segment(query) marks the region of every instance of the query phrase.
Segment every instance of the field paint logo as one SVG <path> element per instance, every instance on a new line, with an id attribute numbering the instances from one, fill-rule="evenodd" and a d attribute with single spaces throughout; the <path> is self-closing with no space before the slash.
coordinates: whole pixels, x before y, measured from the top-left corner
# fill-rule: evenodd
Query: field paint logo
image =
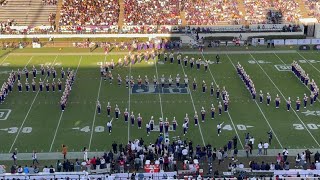
<path id="1" fill-rule="evenodd" d="M 90 127 L 89 126 L 85 126 L 85 127 L 80 128 L 82 127 L 77 127 L 71 128 L 74 130 L 78 130 L 78 131 L 87 133 L 91 131 Z M 94 128 L 94 132 L 100 133 L 106 131 L 104 126 L 97 126 Z"/>
<path id="2" fill-rule="evenodd" d="M 18 132 L 19 128 L 17 127 L 10 127 L 8 128 L 0 129 L 1 131 L 5 131 L 10 134 L 14 134 Z M 32 132 L 32 127 L 26 127 L 22 128 L 21 132 L 27 134 Z"/>
<path id="3" fill-rule="evenodd" d="M 188 94 L 189 92 L 188 88 L 184 87 L 184 85 L 179 87 L 176 87 L 174 84 L 172 87 L 168 87 L 170 86 L 166 84 L 162 89 L 161 85 L 153 86 L 155 85 L 149 85 L 147 86 L 143 84 L 142 84 L 140 89 L 136 83 L 131 90 L 131 94 L 159 94 L 157 93 L 166 94 Z"/>
<path id="4" fill-rule="evenodd" d="M 236 127 L 238 130 L 243 131 L 247 130 L 249 128 L 255 127 L 254 126 L 239 124 L 237 124 Z M 224 125 L 222 129 L 225 130 L 232 131 L 233 129 L 231 125 L 229 124 L 225 124 L 227 125 Z"/>
<path id="5" fill-rule="evenodd" d="M 301 112 L 306 115 L 304 116 L 320 116 L 320 111 L 312 111 L 308 110 L 304 112 Z"/>
<path id="6" fill-rule="evenodd" d="M 158 125 L 154 125 L 153 128 L 152 132 L 153 131 L 158 131 L 159 133 L 160 129 L 160 126 Z M 175 131 L 173 129 L 173 125 L 169 125 L 169 127 L 168 131 Z"/>
<path id="7" fill-rule="evenodd" d="M 292 68 L 291 65 L 286 65 L 288 64 L 282 65 L 284 64 L 277 64 L 279 65 L 274 65 L 277 70 L 280 71 L 291 71 Z"/>
<path id="8" fill-rule="evenodd" d="M 11 112 L 11 109 L 0 109 L 0 121 L 7 120 L 7 119 L 9 116 Z"/>
<path id="9" fill-rule="evenodd" d="M 248 63 L 253 64 L 258 64 L 256 63 L 261 64 L 269 64 L 273 62 L 270 62 L 262 60 L 248 60 Z"/>

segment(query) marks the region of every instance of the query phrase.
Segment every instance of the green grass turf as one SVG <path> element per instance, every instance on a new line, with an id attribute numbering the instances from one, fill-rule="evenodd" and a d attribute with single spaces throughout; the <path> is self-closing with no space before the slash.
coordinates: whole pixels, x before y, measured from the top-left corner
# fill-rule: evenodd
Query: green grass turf
<path id="1" fill-rule="evenodd" d="M 176 61 L 174 64 L 149 64 L 145 62 L 128 67 L 116 68 L 113 72 L 114 79 L 113 84 L 101 80 L 98 62 L 109 61 L 113 58 L 115 62 L 124 55 L 62 55 L 37 55 L 37 52 L 50 52 L 55 53 L 56 49 L 46 48 L 38 50 L 25 49 L 25 53 L 30 51 L 30 55 L 12 55 L 1 57 L 0 78 L 3 81 L 7 79 L 8 71 L 20 69 L 27 65 L 30 71 L 34 64 L 39 70 L 40 64 L 54 63 L 60 77 L 60 67 L 69 68 L 76 70 L 79 63 L 80 63 L 75 82 L 70 95 L 66 111 L 61 115 L 59 102 L 62 92 L 41 92 L 37 93 L 29 92 L 17 93 L 17 86 L 2 105 L 0 109 L 11 109 L 12 111 L 7 120 L 0 120 L 0 140 L 2 144 L 0 152 L 6 153 L 17 147 L 20 152 L 31 152 L 35 149 L 39 152 L 60 151 L 62 144 L 66 144 L 70 151 L 79 151 L 84 147 L 90 147 L 91 151 L 109 150 L 113 141 L 126 144 L 128 139 L 144 138 L 147 143 L 154 143 L 154 139 L 158 136 L 158 132 L 152 132 L 150 136 L 146 136 L 145 124 L 153 115 L 157 123 L 159 117 L 168 117 L 171 122 L 174 116 L 178 122 L 178 130 L 169 134 L 170 139 L 179 136 L 183 139 L 189 139 L 200 145 L 209 143 L 218 148 L 223 146 L 237 134 L 244 144 L 244 134 L 248 132 L 255 137 L 256 142 L 267 141 L 267 132 L 272 128 L 275 134 L 271 148 L 279 149 L 283 147 L 293 148 L 318 148 L 317 142 L 320 136 L 317 120 L 319 116 L 307 116 L 301 112 L 306 110 L 319 111 L 319 101 L 313 106 L 296 113 L 292 111 L 287 112 L 284 98 L 291 97 L 293 108 L 298 95 L 301 99 L 305 92 L 309 95 L 310 91 L 289 71 L 279 71 L 273 66 L 284 63 L 289 65 L 294 60 L 304 60 L 298 53 L 282 54 L 237 54 L 221 55 L 221 64 L 210 65 L 210 71 L 204 72 L 203 68 L 199 71 L 178 65 Z M 145 95 L 131 94 L 129 103 L 129 90 L 123 85 L 119 88 L 116 81 L 117 73 L 123 78 L 130 73 L 136 81 L 138 74 L 143 78 L 147 74 L 151 82 L 157 71 L 160 78 L 163 73 L 166 78 L 171 74 L 174 78 L 178 73 L 182 78 L 186 73 L 192 83 L 192 78 L 196 78 L 199 88 L 189 94 L 151 94 Z M 275 109 L 273 101 L 269 107 L 265 104 L 255 103 L 233 67 L 238 61 L 243 65 L 248 74 L 252 77 L 257 91 L 270 92 L 273 100 L 277 93 L 281 98 L 281 109 Z M 132 126 L 125 123 L 122 114 L 118 120 L 113 119 L 113 131 L 111 135 L 106 132 L 106 124 L 112 117 L 106 117 L 106 105 L 110 101 L 113 111 L 116 103 L 123 113 L 125 108 L 130 108 L 136 116 L 139 112 L 143 118 L 143 129 L 138 129 L 136 124 Z M 224 112 L 212 121 L 210 117 L 210 105 L 214 104 L 217 109 L 219 100 L 209 95 L 210 82 L 216 82 L 221 88 L 225 86 L 230 95 L 230 107 L 229 114 Z M 320 63 L 299 63 L 309 75 L 317 81 L 320 75 Z M 206 121 L 195 127 L 193 121 L 194 110 L 200 112 L 202 106 L 207 110 Z M 188 134 L 183 138 L 182 133 L 182 123 L 185 113 L 189 114 L 190 121 Z M 309 60 L 320 60 L 317 53 L 301 53 L 302 56 Z M 222 122 L 226 125 L 219 137 L 216 132 L 216 125 Z M 209 90 L 205 94 L 201 92 L 201 83 L 204 79 L 207 84 Z M 102 105 L 102 114 L 96 114 L 96 102 L 98 98 Z M 32 132 L 26 134 L 21 128 L 32 127 Z M 188 57 L 202 58 L 202 54 L 195 54 Z M 11 132 L 4 129 L 17 126 L 17 132 L 10 128 Z M 204 55 L 208 59 L 214 60 L 214 55 Z M 64 52 L 77 52 L 79 49 L 69 49 Z M 248 63 L 261 60 L 269 63 Z M 101 127 L 105 128 L 105 132 L 97 132 Z M 294 129 L 301 124 L 302 130 Z M 38 75 L 37 82 L 40 76 L 43 80 L 47 77 Z M 51 82 L 53 77 L 46 78 Z M 239 141 L 238 147 L 242 148 Z M 90 131 L 84 132 L 87 128 Z"/>

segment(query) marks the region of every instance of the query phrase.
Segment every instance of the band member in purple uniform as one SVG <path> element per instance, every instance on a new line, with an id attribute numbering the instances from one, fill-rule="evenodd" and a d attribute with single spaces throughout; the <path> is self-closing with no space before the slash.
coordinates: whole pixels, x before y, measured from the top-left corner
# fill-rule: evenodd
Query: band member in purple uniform
<path id="1" fill-rule="evenodd" d="M 190 68 L 192 69 L 194 65 L 194 58 L 192 57 L 189 62 L 190 64 Z"/>
<path id="2" fill-rule="evenodd" d="M 169 88 L 170 86 L 171 88 L 173 80 L 171 76 L 171 74 L 168 79 Z"/>
<path id="3" fill-rule="evenodd" d="M 188 56 L 185 56 L 184 60 L 183 58 L 184 64 L 184 66 L 187 67 L 188 60 Z"/>
<path id="4" fill-rule="evenodd" d="M 304 99 L 303 97 L 304 103 L 304 108 L 306 108 L 308 100 L 308 97 L 305 93 L 304 95 Z"/>
<path id="5" fill-rule="evenodd" d="M 228 99 L 224 99 L 226 100 L 223 100 L 224 104 L 224 111 L 227 112 L 228 112 L 228 102 L 229 104 Z"/>
<path id="6" fill-rule="evenodd" d="M 112 131 L 112 121 L 109 121 L 107 124 L 107 126 L 109 134 L 110 135 Z"/>
<path id="7" fill-rule="evenodd" d="M 221 115 L 222 111 L 222 105 L 220 101 L 218 105 L 219 115 Z"/>
<path id="8" fill-rule="evenodd" d="M 32 72 L 33 74 L 33 78 L 36 78 L 37 70 L 33 64 Z"/>
<path id="9" fill-rule="evenodd" d="M 179 88 L 180 86 L 180 78 L 179 74 L 177 74 L 176 79 L 176 87 Z"/>
<path id="10" fill-rule="evenodd" d="M 212 82 L 210 86 L 210 96 L 213 96 L 214 94 L 214 83 Z"/>
<path id="11" fill-rule="evenodd" d="M 193 91 L 195 91 L 197 87 L 196 79 L 194 77 L 193 84 Z"/>
<path id="12" fill-rule="evenodd" d="M 263 103 L 263 93 L 261 89 L 260 91 L 259 98 L 259 102 L 262 103 Z"/>
<path id="13" fill-rule="evenodd" d="M 205 116 L 206 112 L 203 106 L 201 110 L 201 114 L 202 122 L 206 121 L 205 120 Z"/>
<path id="14" fill-rule="evenodd" d="M 296 104 L 296 111 L 299 111 L 300 110 L 300 106 L 301 102 L 299 98 L 300 97 L 297 97 Z"/>
<path id="15" fill-rule="evenodd" d="M 99 115 L 101 112 L 101 105 L 99 101 L 97 101 L 97 111 Z"/>
<path id="16" fill-rule="evenodd" d="M 43 65 L 42 64 L 40 68 L 41 72 L 42 77 L 43 76 L 45 72 L 45 69 Z"/>
<path id="17" fill-rule="evenodd" d="M 196 127 L 198 124 L 198 115 L 196 111 L 195 110 L 194 121 Z"/>
<path id="18" fill-rule="evenodd" d="M 55 89 L 56 85 L 54 80 L 53 78 L 52 87 L 52 91 L 55 92 Z"/>
<path id="19" fill-rule="evenodd" d="M 53 78 L 56 78 L 56 71 L 53 67 L 52 70 Z"/>
<path id="20" fill-rule="evenodd" d="M 220 95 L 220 90 L 219 85 L 217 85 L 216 92 L 216 98 L 219 99 Z"/>
<path id="21" fill-rule="evenodd" d="M 138 125 L 138 129 L 141 129 L 142 121 L 142 116 L 141 118 L 140 114 L 139 112 L 137 119 Z"/>
<path id="22" fill-rule="evenodd" d="M 148 122 L 146 125 L 147 136 L 151 135 L 150 134 L 150 130 L 151 132 L 150 128 L 150 124 Z"/>
<path id="23" fill-rule="evenodd" d="M 22 85 L 19 79 L 17 84 L 18 86 L 18 91 L 21 92 L 22 92 Z"/>
<path id="24" fill-rule="evenodd" d="M 169 125 L 170 125 L 167 117 L 166 120 L 164 123 L 165 133 L 168 133 L 169 129 Z"/>
<path id="25" fill-rule="evenodd" d="M 214 119 L 215 115 L 215 108 L 213 104 L 211 104 L 211 119 Z"/>
<path id="26" fill-rule="evenodd" d="M 208 60 L 205 60 L 204 63 L 204 69 L 206 73 L 208 69 L 208 64 L 209 64 Z"/>
<path id="27" fill-rule="evenodd" d="M 129 113 L 127 109 L 127 107 L 124 112 L 124 119 L 127 124 L 128 120 Z"/>
<path id="28" fill-rule="evenodd" d="M 268 91 L 267 94 L 267 106 L 269 106 L 271 101 L 271 97 Z"/>
<path id="29" fill-rule="evenodd" d="M 196 64 L 197 70 L 201 70 L 200 69 L 201 58 L 199 58 L 196 60 Z"/>
<path id="30" fill-rule="evenodd" d="M 202 92 L 205 93 L 206 91 L 207 86 L 204 80 L 203 79 L 202 88 Z"/>
<path id="31" fill-rule="evenodd" d="M 170 63 L 173 64 L 174 58 L 174 56 L 172 52 L 169 56 L 170 60 Z"/>
<path id="32" fill-rule="evenodd" d="M 27 93 L 28 91 L 29 93 L 30 86 L 27 80 L 26 79 L 25 85 Z"/>
<path id="33" fill-rule="evenodd" d="M 280 103 L 280 98 L 277 93 L 275 100 L 276 107 L 278 110 Z"/>
<path id="34" fill-rule="evenodd" d="M 163 130 L 164 126 L 163 128 L 164 124 L 162 118 L 160 118 L 159 121 L 159 132 L 162 133 L 163 133 Z"/>
<path id="35" fill-rule="evenodd" d="M 111 106 L 109 101 L 107 104 L 107 116 L 110 117 L 111 111 Z"/>
<path id="36" fill-rule="evenodd" d="M 174 116 L 172 123 L 173 129 L 173 131 L 176 131 L 177 125 L 178 125 L 176 120 Z"/>
<path id="37" fill-rule="evenodd" d="M 133 113 L 132 111 L 130 117 L 131 125 L 134 126 L 135 121 L 135 117 Z"/>
<path id="38" fill-rule="evenodd" d="M 184 80 L 185 87 L 188 87 L 189 80 L 187 76 L 188 75 L 185 75 Z"/>
<path id="39" fill-rule="evenodd" d="M 49 92 L 49 83 L 47 79 L 46 86 L 46 91 Z"/>
<path id="40" fill-rule="evenodd" d="M 39 89 L 42 93 L 43 89 L 43 82 L 40 77 L 39 85 Z"/>
<path id="41" fill-rule="evenodd" d="M 182 64 L 181 63 L 181 54 L 178 54 L 177 59 L 178 65 Z"/>
<path id="42" fill-rule="evenodd" d="M 65 72 L 62 66 L 61 71 L 61 78 L 64 79 L 65 73 Z M 103 70 L 102 73 L 103 75 Z"/>
<path id="43" fill-rule="evenodd" d="M 289 111 L 291 107 L 291 100 L 289 96 L 288 99 L 286 103 L 287 103 L 287 111 Z"/>
<path id="44" fill-rule="evenodd" d="M 313 106 L 314 100 L 314 94 L 315 93 L 311 92 L 310 97 L 310 106 Z"/>
<path id="45" fill-rule="evenodd" d="M 120 114 L 120 110 L 117 104 L 116 103 L 115 111 L 115 115 L 116 119 L 118 119 Z"/>
<path id="46" fill-rule="evenodd" d="M 48 65 L 46 70 L 47 72 L 47 76 L 50 77 L 50 74 L 51 70 L 49 66 Z"/>
<path id="47" fill-rule="evenodd" d="M 32 79 L 32 91 L 35 92 L 36 90 L 36 83 L 34 79 Z"/>
<path id="48" fill-rule="evenodd" d="M 142 80 L 139 74 L 137 81 L 138 83 L 138 88 L 141 89 L 142 81 Z"/>
<path id="49" fill-rule="evenodd" d="M 18 68 L 17 73 L 18 80 L 21 80 L 21 72 Z"/>
<path id="50" fill-rule="evenodd" d="M 150 126 L 150 130 L 153 131 L 154 127 L 154 120 L 152 115 L 151 118 L 149 122 Z"/>
<path id="51" fill-rule="evenodd" d="M 60 93 L 62 90 L 62 81 L 61 83 L 60 79 L 58 79 L 58 89 Z"/>
<path id="52" fill-rule="evenodd" d="M 26 78 L 27 80 L 29 76 L 29 72 L 27 68 L 24 69 L 24 70 Z"/>

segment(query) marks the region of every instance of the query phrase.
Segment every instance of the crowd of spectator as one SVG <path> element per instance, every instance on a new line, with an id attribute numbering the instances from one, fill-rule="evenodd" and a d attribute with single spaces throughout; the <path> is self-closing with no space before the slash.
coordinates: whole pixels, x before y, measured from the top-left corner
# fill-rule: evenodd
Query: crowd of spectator
<path id="1" fill-rule="evenodd" d="M 244 0 L 245 11 L 245 15 L 244 19 L 251 24 L 264 24 L 268 23 L 267 20 L 267 9 L 269 9 L 272 1 L 270 0 L 263 1 L 257 0 Z"/>
<path id="2" fill-rule="evenodd" d="M 0 5 L 3 6 L 7 4 L 7 1 L 5 0 L 0 0 Z"/>
<path id="3" fill-rule="evenodd" d="M 301 17 L 299 4 L 297 1 L 287 0 L 273 0 L 272 5 L 274 9 L 279 10 L 282 14 L 283 17 L 282 17 L 285 22 L 297 22 Z"/>
<path id="4" fill-rule="evenodd" d="M 57 5 L 57 0 L 42 0 L 42 4 L 45 5 Z"/>
<path id="5" fill-rule="evenodd" d="M 304 0 L 305 7 L 306 7 L 308 11 L 307 10 L 308 16 L 317 18 L 319 22 L 320 18 L 320 2 L 317 0 Z"/>
<path id="6" fill-rule="evenodd" d="M 61 9 L 60 13 L 61 17 L 59 22 L 60 26 L 106 26 L 117 25 L 119 17 L 120 8 L 118 0 L 64 0 Z"/>
<path id="7" fill-rule="evenodd" d="M 186 1 L 184 6 L 185 6 L 186 17 L 185 17 L 188 25 L 214 25 L 220 22 L 225 22 L 233 24 L 239 24 L 242 17 L 242 13 L 239 11 L 238 6 L 238 1 L 236 0 L 220 0 L 216 1 L 210 0 L 189 0 L 187 1 Z"/>
<path id="8" fill-rule="evenodd" d="M 54 26 L 55 24 L 56 14 L 54 13 L 50 13 L 48 17 L 48 21 L 50 24 L 50 26 Z"/>
<path id="9" fill-rule="evenodd" d="M 176 25 L 181 24 L 180 13 L 180 0 L 124 0 L 124 24 L 127 25 Z"/>

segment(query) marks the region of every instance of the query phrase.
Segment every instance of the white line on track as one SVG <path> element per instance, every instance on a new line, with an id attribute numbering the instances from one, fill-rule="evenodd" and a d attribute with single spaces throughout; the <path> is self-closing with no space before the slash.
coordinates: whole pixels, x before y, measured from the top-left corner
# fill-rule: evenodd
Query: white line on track
<path id="1" fill-rule="evenodd" d="M 275 52 L 274 54 L 285 66 L 286 64 Z M 310 90 L 308 86 L 303 83 L 302 84 L 309 90 Z M 291 71 L 294 76 L 300 81 L 300 79 Z M 319 98 L 315 99 L 319 102 L 320 102 Z M 307 60 L 306 59 L 306 61 L 307 61 Z"/>
<path id="2" fill-rule="evenodd" d="M 9 56 L 8 54 L 2 61 L 0 64 L 1 65 L 4 63 Z"/>
<path id="3" fill-rule="evenodd" d="M 237 136 L 239 141 L 242 148 L 243 150 L 244 148 L 244 147 L 242 143 L 242 140 L 241 140 L 236 127 L 235 126 L 234 122 L 229 112 L 229 110 L 227 113 L 228 115 L 234 130 L 235 130 L 235 132 Z M 209 72 L 212 78 L 212 79 L 217 87 L 217 85 L 218 85 L 214 77 L 210 68 L 209 66 L 208 68 Z M 205 58 L 202 52 L 201 54 L 202 56 L 205 61 Z M 222 99 L 222 95 L 220 92 L 220 96 Z"/>
<path id="4" fill-rule="evenodd" d="M 90 151 L 91 146 L 92 142 L 93 134 L 93 128 L 95 124 L 97 111 L 97 104 L 95 110 L 92 124 L 91 129 L 90 139 L 89 141 L 88 150 Z M 96 103 L 99 101 L 101 86 L 103 78 L 101 75 L 98 91 L 97 94 L 97 98 Z M 105 64 L 107 56 L 105 55 L 103 66 Z"/>
<path id="5" fill-rule="evenodd" d="M 26 119 L 27 119 L 32 108 L 38 95 L 40 91 L 40 90 L 39 88 L 30 106 L 24 119 L 20 127 L 14 140 L 10 148 L 9 153 L 12 151 L 13 147 L 15 144 L 21 131 L 23 126 L 24 126 Z M 57 55 L 54 60 L 52 64 L 54 64 L 56 60 L 58 57 L 58 55 Z M 46 76 L 43 82 L 45 82 L 45 80 L 46 80 L 48 76 Z M 30 60 L 32 58 L 31 56 Z M 29 59 L 29 61 L 28 64 L 30 61 Z M 53 65 L 52 66 L 53 68 Z"/>
<path id="6" fill-rule="evenodd" d="M 270 129 L 274 135 L 279 144 L 282 149 L 283 147 L 279 139 L 278 138 L 277 134 L 276 134 L 271 125 L 269 122 L 269 121 L 262 110 L 260 106 L 255 99 L 254 101 L 256 104 L 261 113 L 264 118 Z M 226 54 L 229 60 L 233 66 L 235 70 L 237 70 L 236 67 L 232 61 L 228 54 Z"/>
<path id="7" fill-rule="evenodd" d="M 195 105 L 192 95 L 191 90 L 189 84 L 187 88 L 188 88 L 188 89 L 192 104 L 195 112 L 197 111 Z M 204 146 L 206 146 L 206 145 L 202 131 L 201 127 L 201 123 L 198 123 L 198 126 L 202 140 Z M 180 64 L 181 66 L 185 77 L 186 74 L 184 68 L 184 64 L 183 66 L 181 62 Z"/>
<path id="8" fill-rule="evenodd" d="M 280 90 L 278 87 L 271 78 L 261 66 L 253 56 L 250 52 L 250 55 L 256 63 L 268 78 L 271 82 L 276 88 L 282 96 L 285 100 L 286 99 L 284 95 Z M 300 117 L 292 107 L 291 109 L 299 120 L 300 120 L 301 123 L 307 131 L 318 146 L 320 147 L 320 144 L 319 143 L 307 127 Z"/>
<path id="9" fill-rule="evenodd" d="M 314 69 L 320 73 L 320 70 L 317 68 L 311 63 L 303 56 L 298 52 L 297 52 L 299 56 L 303 58 L 305 60 L 306 60 L 307 63 L 311 65 Z"/>
<path id="10" fill-rule="evenodd" d="M 162 119 L 164 120 L 163 117 L 164 119 L 163 111 L 162 102 L 160 90 L 158 92 L 160 103 L 160 107 Z M 159 79 L 157 64 L 159 60 L 158 58 L 155 62 L 156 74 L 158 81 Z M 159 89 L 159 86 L 158 87 Z"/>
<path id="11" fill-rule="evenodd" d="M 56 138 L 57 133 L 62 119 L 64 112 L 65 111 L 62 111 L 57 125 L 54 135 L 52 142 L 50 146 L 49 152 L 53 151 L 52 150 L 53 145 Z M 81 56 L 76 70 L 75 73 L 75 78 L 76 80 L 76 76 L 82 60 L 82 56 Z"/>

